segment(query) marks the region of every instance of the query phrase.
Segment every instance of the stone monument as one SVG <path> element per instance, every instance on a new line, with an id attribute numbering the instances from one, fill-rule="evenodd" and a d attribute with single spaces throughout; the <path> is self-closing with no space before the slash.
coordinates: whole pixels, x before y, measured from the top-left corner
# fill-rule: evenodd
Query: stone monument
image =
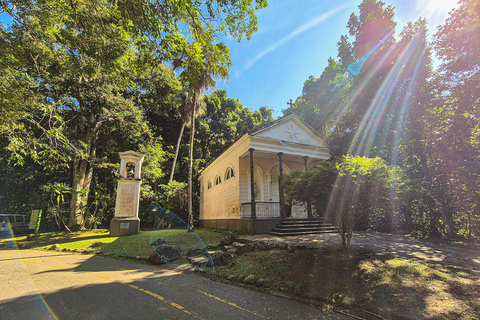
<path id="1" fill-rule="evenodd" d="M 120 166 L 120 176 L 118 180 L 115 211 L 114 217 L 111 221 L 110 226 L 110 236 L 124 236 L 134 234 L 138 234 L 140 229 L 140 220 L 138 216 L 139 201 L 141 180 L 141 166 L 144 159 L 144 155 L 131 151 L 119 152 L 121 161 Z"/>

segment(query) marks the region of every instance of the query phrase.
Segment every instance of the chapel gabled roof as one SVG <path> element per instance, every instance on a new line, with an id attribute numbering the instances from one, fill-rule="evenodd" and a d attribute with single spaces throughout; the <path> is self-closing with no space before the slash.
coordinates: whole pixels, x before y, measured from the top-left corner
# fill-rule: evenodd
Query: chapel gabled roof
<path id="1" fill-rule="evenodd" d="M 303 121 L 296 115 L 292 114 L 281 118 L 255 129 L 249 132 L 249 136 L 269 139 L 273 139 L 289 143 L 305 145 L 315 145 L 319 147 L 328 148 L 328 146 L 317 131 Z"/>

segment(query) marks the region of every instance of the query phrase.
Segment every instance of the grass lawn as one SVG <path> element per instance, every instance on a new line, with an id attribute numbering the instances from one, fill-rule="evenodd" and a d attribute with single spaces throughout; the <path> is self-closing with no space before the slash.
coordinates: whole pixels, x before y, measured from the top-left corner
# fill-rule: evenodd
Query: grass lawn
<path id="1" fill-rule="evenodd" d="M 195 230 L 198 237 L 193 233 L 189 233 L 184 229 L 169 229 L 146 231 L 142 231 L 136 235 L 120 237 L 109 237 L 109 231 L 104 229 L 69 233 L 63 232 L 55 232 L 39 234 L 37 237 L 31 238 L 24 236 L 15 237 L 14 240 L 20 248 L 48 249 L 54 244 L 59 244 L 60 250 L 71 251 L 80 251 L 88 249 L 92 253 L 99 253 L 114 257 L 146 259 L 154 252 L 150 243 L 160 237 L 165 238 L 167 244 L 178 245 L 184 252 L 191 248 L 203 248 L 202 240 L 208 246 L 216 244 L 225 236 L 225 232 L 200 228 Z M 92 247 L 95 242 L 100 242 L 104 244 Z M 0 243 L 9 240 L 3 239 Z"/>

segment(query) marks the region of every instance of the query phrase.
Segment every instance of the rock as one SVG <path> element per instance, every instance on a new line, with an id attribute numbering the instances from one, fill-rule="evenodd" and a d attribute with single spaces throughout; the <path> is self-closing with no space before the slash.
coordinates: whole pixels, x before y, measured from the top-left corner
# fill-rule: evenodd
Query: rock
<path id="1" fill-rule="evenodd" d="M 240 243 L 238 242 L 234 242 L 233 245 L 235 249 L 235 253 L 239 255 L 244 255 L 242 254 L 248 253 L 253 251 L 253 246 L 251 243 L 245 244 Z"/>
<path id="2" fill-rule="evenodd" d="M 250 239 L 243 238 L 239 238 L 235 241 L 245 244 L 249 243 L 253 243 L 254 241 Z"/>
<path id="3" fill-rule="evenodd" d="M 227 279 L 230 281 L 234 281 L 238 279 L 237 278 L 235 275 L 229 275 Z"/>
<path id="4" fill-rule="evenodd" d="M 49 250 L 53 250 L 58 251 L 60 250 L 60 246 L 59 244 L 56 244 L 52 245 L 49 249 Z"/>
<path id="5" fill-rule="evenodd" d="M 191 257 L 192 256 L 202 256 L 206 255 L 206 251 L 205 249 L 197 248 L 189 248 L 187 251 L 187 256 Z"/>
<path id="6" fill-rule="evenodd" d="M 253 275 L 250 275 L 248 276 L 242 281 L 246 284 L 253 284 L 255 281 L 255 279 Z"/>
<path id="7" fill-rule="evenodd" d="M 158 246 L 165 243 L 166 241 L 166 239 L 162 237 L 159 237 L 150 244 L 152 246 Z"/>
<path id="8" fill-rule="evenodd" d="M 263 242 L 255 242 L 254 244 L 253 242 L 254 250 L 257 251 L 265 251 L 270 249 L 269 245 L 267 243 Z"/>
<path id="9" fill-rule="evenodd" d="M 106 245 L 106 243 L 102 242 L 94 242 L 91 246 L 92 248 L 99 247 Z"/>
<path id="10" fill-rule="evenodd" d="M 182 251 L 180 247 L 176 245 L 159 245 L 150 256 L 147 261 L 149 261 L 156 264 L 163 264 L 165 263 L 174 261 L 180 258 L 181 254 Z"/>
<path id="11" fill-rule="evenodd" d="M 257 286 L 264 286 L 266 284 L 266 280 L 262 278 L 261 278 L 257 280 L 256 283 Z"/>
<path id="12" fill-rule="evenodd" d="M 242 281 L 246 278 L 245 277 L 244 275 L 239 275 L 237 279 L 239 282 L 244 282 Z"/>
<path id="13" fill-rule="evenodd" d="M 230 245 L 238 239 L 238 235 L 234 233 L 230 233 L 222 239 L 220 240 L 220 244 L 223 245 Z"/>
<path id="14" fill-rule="evenodd" d="M 211 260 L 207 258 L 203 257 L 188 257 L 187 259 L 192 265 L 199 266 L 206 266 L 211 267 Z"/>
<path id="15" fill-rule="evenodd" d="M 164 264 L 167 262 L 162 259 L 154 252 L 147 258 L 148 263 L 149 262 L 158 265 Z"/>
<path id="16" fill-rule="evenodd" d="M 93 252 L 92 248 L 87 248 L 85 249 L 84 249 L 83 253 L 88 254 L 92 253 Z"/>
<path id="17" fill-rule="evenodd" d="M 286 250 L 288 249 L 288 245 L 285 243 L 276 243 L 274 246 L 275 249 Z"/>
<path id="18" fill-rule="evenodd" d="M 302 295 L 304 291 L 304 287 L 303 283 L 298 283 L 294 286 L 293 290 L 294 294 L 298 295 Z"/>
<path id="19" fill-rule="evenodd" d="M 233 262 L 234 258 L 232 253 L 219 251 L 216 251 L 211 254 L 211 255 L 214 265 L 227 265 L 232 262 Z"/>

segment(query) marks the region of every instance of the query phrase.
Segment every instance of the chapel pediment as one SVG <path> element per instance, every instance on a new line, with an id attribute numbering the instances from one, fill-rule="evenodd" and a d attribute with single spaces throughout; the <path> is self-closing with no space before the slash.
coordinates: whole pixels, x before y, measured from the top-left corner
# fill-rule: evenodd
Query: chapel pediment
<path id="1" fill-rule="evenodd" d="M 322 148 L 327 148 L 326 144 L 318 135 L 315 131 L 306 125 L 295 115 L 291 115 L 278 120 L 256 130 L 251 133 L 252 137 L 262 138 L 279 141 L 283 143 L 296 144 L 319 147 Z"/>

